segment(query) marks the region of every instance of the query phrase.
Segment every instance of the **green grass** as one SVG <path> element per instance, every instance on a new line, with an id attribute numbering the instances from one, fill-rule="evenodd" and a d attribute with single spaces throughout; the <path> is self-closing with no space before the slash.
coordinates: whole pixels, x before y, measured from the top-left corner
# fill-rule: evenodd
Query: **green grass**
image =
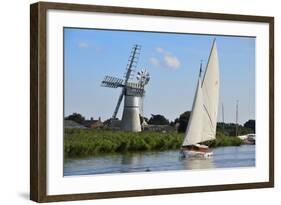
<path id="1" fill-rule="evenodd" d="M 215 140 L 205 143 L 209 145 L 208 146 L 213 148 L 223 146 L 240 146 L 243 142 L 240 138 L 236 137 L 232 137 L 226 136 L 219 132 L 217 132 L 216 136 L 216 140 Z"/>
<path id="2" fill-rule="evenodd" d="M 105 153 L 119 153 L 131 151 L 143 151 L 162 150 L 175 149 L 180 148 L 183 138 L 183 134 L 173 133 L 146 132 L 135 133 L 119 131 L 101 130 L 97 130 L 69 129 L 65 129 L 64 146 L 64 152 L 66 157 L 77 157 L 93 155 Z"/>
<path id="3" fill-rule="evenodd" d="M 65 129 L 64 144 L 64 155 L 66 158 L 75 157 L 93 156 L 94 155 L 106 153 L 119 153 L 141 151 L 159 151 L 175 149 L 179 149 L 181 146 L 184 137 L 184 133 L 178 133 L 174 132 L 170 133 L 164 133 L 148 131 L 137 133 L 118 131 L 103 130 L 85 129 Z M 237 138 L 233 139 L 230 137 L 226 137 L 220 134 L 217 139 L 213 141 L 208 143 L 211 147 L 224 146 L 236 145 L 237 146 L 241 144 L 241 143 L 237 141 Z"/>

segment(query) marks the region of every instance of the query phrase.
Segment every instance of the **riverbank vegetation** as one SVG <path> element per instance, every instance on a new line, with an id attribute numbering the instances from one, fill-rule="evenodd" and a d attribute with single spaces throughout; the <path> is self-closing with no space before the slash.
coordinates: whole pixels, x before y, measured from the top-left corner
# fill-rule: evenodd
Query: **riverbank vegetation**
<path id="1" fill-rule="evenodd" d="M 182 142 L 183 138 L 183 134 L 173 133 L 145 132 L 136 133 L 130 132 L 104 130 L 67 129 L 65 130 L 64 145 L 64 153 L 66 157 L 76 157 L 106 153 L 119 153 L 133 151 L 162 150 L 175 149 L 179 148 Z"/>
<path id="2" fill-rule="evenodd" d="M 241 140 L 241 139 L 237 137 L 233 137 L 227 136 L 220 132 L 217 132 L 216 137 L 216 139 L 205 143 L 207 145 L 212 148 L 224 146 L 239 146 L 243 144 L 243 140 Z"/>
<path id="3" fill-rule="evenodd" d="M 144 119 L 148 125 L 168 125 L 175 129 L 177 132 L 184 133 L 186 130 L 187 126 L 190 116 L 191 112 L 189 111 L 185 111 L 179 115 L 179 117 L 172 121 L 170 121 L 164 116 L 160 114 L 151 114 L 151 117 L 149 118 L 142 116 L 140 116 L 141 124 Z M 227 136 L 231 136 L 242 135 L 248 134 L 255 133 L 255 120 L 251 119 L 250 119 L 243 124 L 228 123 L 218 122 L 217 125 L 217 132 L 220 132 Z M 89 127 L 86 122 L 88 121 L 85 118 L 85 117 L 78 113 L 74 113 L 64 118 L 66 119 L 64 120 L 71 120 L 87 127 Z M 109 118 L 102 123 L 107 124 L 110 120 Z"/>
<path id="4" fill-rule="evenodd" d="M 160 151 L 176 149 L 180 149 L 184 137 L 184 133 L 175 133 L 177 132 L 166 133 L 147 131 L 136 133 L 120 131 L 103 130 L 91 129 L 65 129 L 64 142 L 64 158 L 91 156 L 99 154 L 110 153 L 122 153 L 126 152 L 147 151 Z M 206 143 L 211 147 L 226 146 L 238 146 L 242 144 L 242 140 L 238 138 L 234 137 L 228 137 L 218 132 L 217 135 L 217 139 Z"/>

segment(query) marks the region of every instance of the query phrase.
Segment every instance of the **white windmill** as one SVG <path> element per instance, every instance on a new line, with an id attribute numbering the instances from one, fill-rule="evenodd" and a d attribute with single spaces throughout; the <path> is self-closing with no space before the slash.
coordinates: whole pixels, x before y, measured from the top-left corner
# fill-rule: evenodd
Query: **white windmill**
<path id="1" fill-rule="evenodd" d="M 139 54 L 141 47 L 138 45 L 134 45 L 132 49 L 131 54 L 129 58 L 124 79 L 122 79 L 110 76 L 106 76 L 102 82 L 101 86 L 105 87 L 114 88 L 122 88 L 121 93 L 118 99 L 114 112 L 112 116 L 112 120 L 116 119 L 117 114 L 120 106 L 124 97 L 124 106 L 121 125 L 121 128 L 126 131 L 139 132 L 141 131 L 140 114 L 142 108 L 140 106 L 141 100 L 139 99 L 143 98 L 145 92 L 144 87 L 148 82 L 150 77 L 147 71 L 140 71 L 137 76 L 138 82 L 131 82 L 128 80 L 132 79 L 132 72 L 136 67 L 139 56 Z"/>

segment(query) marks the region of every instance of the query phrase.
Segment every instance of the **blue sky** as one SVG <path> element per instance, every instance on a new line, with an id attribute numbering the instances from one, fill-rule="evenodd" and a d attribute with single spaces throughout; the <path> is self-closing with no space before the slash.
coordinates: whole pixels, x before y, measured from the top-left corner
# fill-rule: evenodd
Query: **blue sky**
<path id="1" fill-rule="evenodd" d="M 149 71 L 151 79 L 146 88 L 146 94 L 144 100 L 144 116 L 149 117 L 153 114 L 162 114 L 170 120 L 174 120 L 183 112 L 191 109 L 201 60 L 203 60 L 203 68 L 205 68 L 208 58 L 213 39 L 216 37 L 217 43 L 220 67 L 220 100 L 218 121 L 221 121 L 221 104 L 224 103 L 225 122 L 235 122 L 236 101 L 239 100 L 239 123 L 243 123 L 249 119 L 255 119 L 255 38 L 249 37 L 216 36 L 147 32 L 119 31 L 90 29 L 64 28 L 64 35 L 64 101 L 65 116 L 75 112 L 80 113 L 87 118 L 94 117 L 96 120 L 99 116 L 104 120 L 111 117 L 117 102 L 121 89 L 116 89 L 101 87 L 100 85 L 105 75 L 113 76 L 122 78 L 124 74 L 130 52 L 134 44 L 140 44 L 142 47 L 137 70 L 145 68 Z M 117 116 L 121 119 L 123 108 L 122 103 Z"/>

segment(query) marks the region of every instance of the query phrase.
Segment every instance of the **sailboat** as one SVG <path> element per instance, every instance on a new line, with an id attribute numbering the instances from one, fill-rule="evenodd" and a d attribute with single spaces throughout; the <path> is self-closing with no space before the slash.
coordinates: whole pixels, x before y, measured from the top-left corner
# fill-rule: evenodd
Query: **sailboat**
<path id="1" fill-rule="evenodd" d="M 216 40 L 214 39 L 205 71 L 203 77 L 201 76 L 202 70 L 202 64 L 201 62 L 199 76 L 191 113 L 190 117 L 185 134 L 185 137 L 181 149 L 181 154 L 185 157 L 194 156 L 209 157 L 213 155 L 213 152 L 210 151 L 208 146 L 201 143 L 216 139 L 216 130 L 218 110 L 219 100 L 219 67 Z"/>

